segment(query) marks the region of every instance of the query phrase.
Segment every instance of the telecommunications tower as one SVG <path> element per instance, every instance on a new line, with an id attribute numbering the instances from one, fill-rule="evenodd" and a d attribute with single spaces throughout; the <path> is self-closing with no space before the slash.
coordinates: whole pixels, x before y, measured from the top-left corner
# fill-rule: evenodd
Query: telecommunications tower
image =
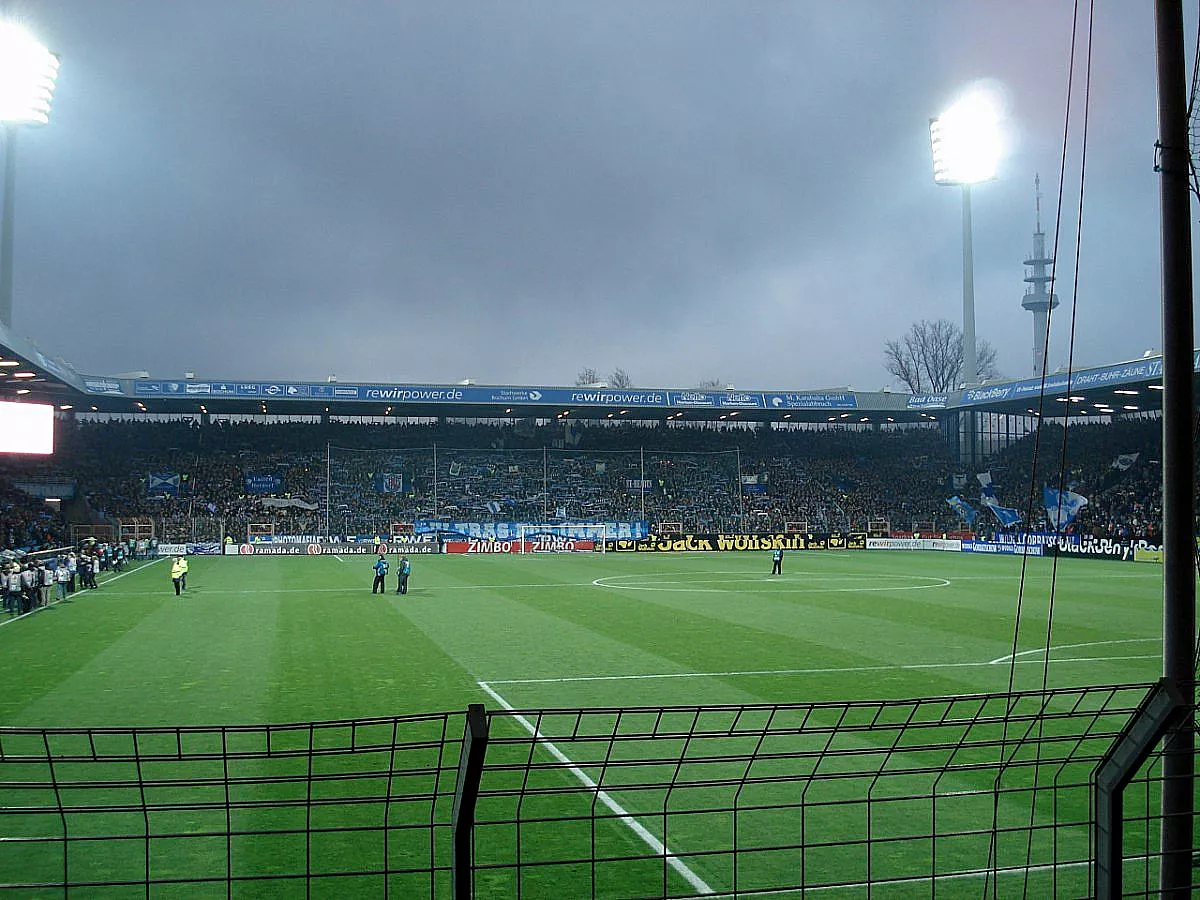
<path id="1" fill-rule="evenodd" d="M 1031 257 L 1024 260 L 1024 264 L 1028 269 L 1024 280 L 1028 285 L 1022 301 L 1023 308 L 1033 313 L 1034 320 L 1033 333 L 1033 352 L 1034 374 L 1040 376 L 1044 369 L 1048 337 L 1047 327 L 1049 311 L 1059 306 L 1059 299 L 1047 289 L 1053 277 L 1048 270 L 1055 261 L 1046 254 L 1045 239 L 1040 220 L 1040 176 L 1035 176 L 1036 229 L 1033 235 L 1033 251 Z"/>

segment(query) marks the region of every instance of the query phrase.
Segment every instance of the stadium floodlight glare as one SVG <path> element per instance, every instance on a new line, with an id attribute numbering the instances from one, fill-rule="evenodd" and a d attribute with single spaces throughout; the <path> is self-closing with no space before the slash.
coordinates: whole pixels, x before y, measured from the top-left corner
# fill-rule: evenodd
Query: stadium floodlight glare
<path id="1" fill-rule="evenodd" d="M 1003 148 L 1001 104 L 995 92 L 981 86 L 976 86 L 966 92 L 943 114 L 930 120 L 930 128 L 935 182 L 944 185 L 971 185 L 991 180 L 996 177 Z"/>
<path id="2" fill-rule="evenodd" d="M 59 59 L 32 36 L 25 28 L 14 22 L 0 20 L 0 122 L 6 125 L 29 124 L 47 124 L 59 66 Z"/>
<path id="3" fill-rule="evenodd" d="M 0 124 L 3 128 L 5 140 L 3 194 L 3 208 L 0 214 L 0 325 L 12 326 L 14 205 L 17 127 L 23 125 L 43 125 L 48 122 L 50 106 L 59 67 L 59 59 L 37 41 L 25 28 L 10 20 L 0 19 Z"/>
<path id="4" fill-rule="evenodd" d="M 959 186 L 962 193 L 963 269 L 963 345 L 960 381 L 965 385 L 978 383 L 978 366 L 975 324 L 971 199 L 971 185 L 995 179 L 1004 147 L 1002 129 L 1003 109 L 999 91 L 985 83 L 976 83 L 963 92 L 955 103 L 941 115 L 929 121 L 935 183 L 945 186 Z M 975 417 L 968 411 L 963 419 L 965 443 L 960 454 L 967 462 L 976 463 Z"/>

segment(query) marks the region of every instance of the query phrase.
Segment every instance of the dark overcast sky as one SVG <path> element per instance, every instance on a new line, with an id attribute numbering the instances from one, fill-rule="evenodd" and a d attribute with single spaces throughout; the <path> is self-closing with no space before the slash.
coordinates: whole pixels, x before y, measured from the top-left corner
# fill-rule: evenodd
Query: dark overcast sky
<path id="1" fill-rule="evenodd" d="M 20 132 L 14 328 L 91 374 L 147 369 L 156 377 L 272 378 L 501 383 L 569 384 L 581 366 L 627 369 L 638 385 L 687 386 L 715 377 L 744 388 L 878 388 L 888 383 L 881 347 L 919 318 L 961 319 L 960 194 L 932 183 L 927 123 L 971 79 L 994 78 L 1007 88 L 1013 146 L 999 179 L 974 191 L 978 334 L 995 344 L 1006 376 L 1031 375 L 1032 317 L 1019 306 L 1033 227 L 1033 174 L 1042 173 L 1046 230 L 1053 241 L 1072 5 L 1062 0 L 792 0 L 577 0 L 413 2 L 276 0 L 10 0 L 9 5 L 63 61 L 50 127 Z M 1153 22 L 1149 4 L 1098 0 L 1076 347 L 1077 365 L 1119 361 L 1160 346 Z M 1051 367 L 1065 362 L 1074 266 L 1061 265 Z M 1078 197 L 1078 153 L 1071 153 L 1065 205 L 1071 222 Z M 1075 227 L 1064 227 L 1059 259 L 1073 260 Z"/>

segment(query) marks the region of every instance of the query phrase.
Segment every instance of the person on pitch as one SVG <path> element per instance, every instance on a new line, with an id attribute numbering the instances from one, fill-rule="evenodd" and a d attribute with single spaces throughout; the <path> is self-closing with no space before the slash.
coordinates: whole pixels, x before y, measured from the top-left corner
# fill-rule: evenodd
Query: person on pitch
<path id="1" fill-rule="evenodd" d="M 186 555 L 178 557 L 181 563 L 182 574 L 181 579 L 181 585 L 183 590 L 186 591 L 186 583 L 189 566 Z"/>
<path id="2" fill-rule="evenodd" d="M 389 564 L 384 555 L 380 554 L 378 559 L 373 566 L 375 573 L 372 589 L 372 594 L 379 593 L 386 593 L 385 580 L 389 570 Z"/>
<path id="3" fill-rule="evenodd" d="M 772 557 L 772 566 L 771 575 L 782 575 L 782 568 L 783 552 L 782 548 L 777 548 L 773 550 Z"/>
<path id="4" fill-rule="evenodd" d="M 411 565 L 406 555 L 402 557 L 398 566 L 398 581 L 397 594 L 407 594 L 408 590 L 408 581 L 411 570 Z"/>
<path id="5" fill-rule="evenodd" d="M 172 561 L 171 570 L 171 578 L 174 588 L 176 597 L 181 595 L 182 585 L 185 575 L 185 557 L 179 556 Z"/>

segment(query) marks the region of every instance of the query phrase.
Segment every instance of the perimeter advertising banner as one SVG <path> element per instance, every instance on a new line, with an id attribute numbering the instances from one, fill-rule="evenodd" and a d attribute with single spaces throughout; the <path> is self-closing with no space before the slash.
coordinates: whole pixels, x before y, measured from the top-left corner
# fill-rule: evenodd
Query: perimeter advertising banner
<path id="1" fill-rule="evenodd" d="M 654 535 L 638 540 L 606 540 L 606 550 L 621 552 L 694 552 L 796 550 L 865 550 L 867 545 L 867 533 L 822 533 L 702 534 L 687 533 L 671 535 Z"/>
<path id="2" fill-rule="evenodd" d="M 597 542 L 590 540 L 546 536 L 530 540 L 486 540 L 474 539 L 445 541 L 444 545 L 446 554 L 514 554 L 544 552 L 590 552 L 597 549 Z"/>
<path id="3" fill-rule="evenodd" d="M 261 543 L 226 544 L 223 555 L 240 556 L 315 556 L 326 555 L 351 556 L 371 556 L 379 554 L 435 554 L 442 551 L 437 542 L 388 541 L 376 543 L 332 543 L 326 542 L 265 544 Z"/>

